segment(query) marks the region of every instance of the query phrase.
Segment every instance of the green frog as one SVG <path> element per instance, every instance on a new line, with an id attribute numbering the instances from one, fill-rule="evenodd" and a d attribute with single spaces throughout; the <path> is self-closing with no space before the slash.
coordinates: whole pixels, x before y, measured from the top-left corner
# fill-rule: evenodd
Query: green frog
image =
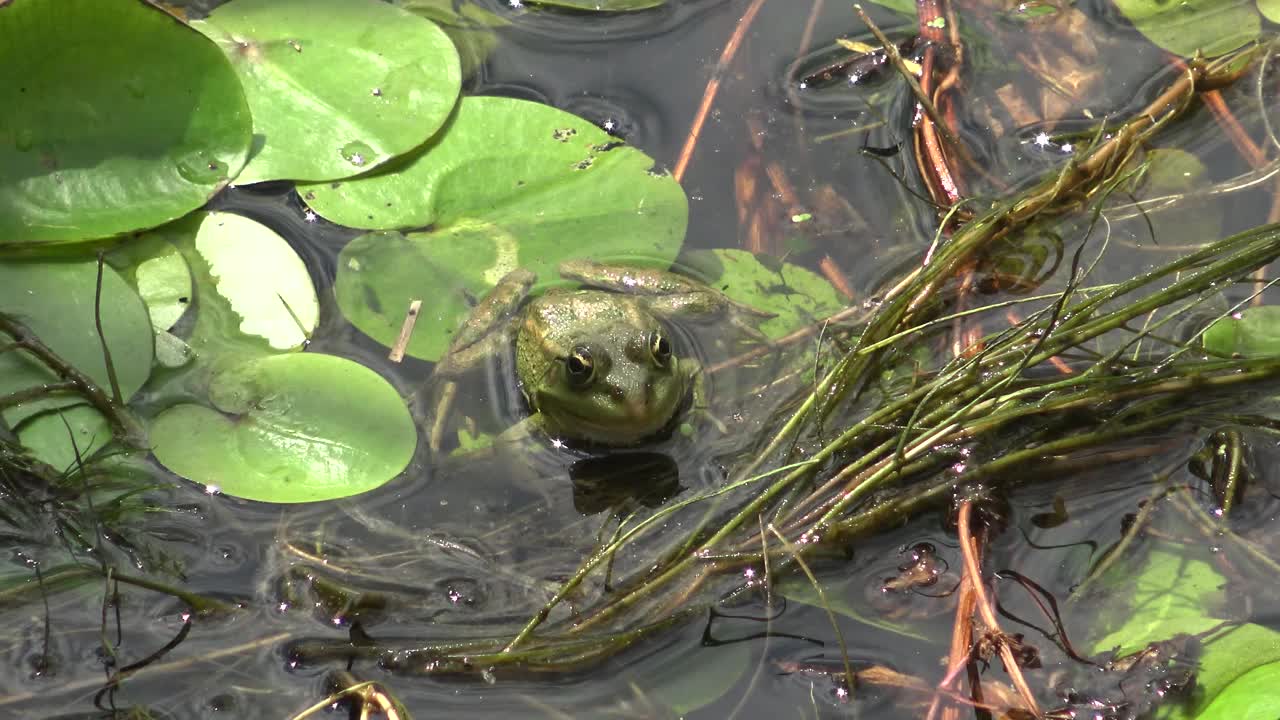
<path id="1" fill-rule="evenodd" d="M 479 365 L 492 354 L 514 347 L 516 374 L 530 413 L 514 435 L 539 430 L 553 439 L 616 447 L 636 445 L 670 428 L 685 407 L 702 407 L 703 383 L 697 359 L 678 350 L 663 319 L 713 320 L 721 317 L 759 338 L 746 319 L 773 316 L 732 300 L 714 288 L 672 272 L 574 259 L 559 266 L 560 276 L 580 282 L 590 289 L 554 289 L 531 299 L 528 294 L 537 277 L 526 269 L 509 272 L 476 306 L 435 371 L 445 382 L 428 440 L 433 451 L 439 449 L 456 386 L 452 379 Z"/>

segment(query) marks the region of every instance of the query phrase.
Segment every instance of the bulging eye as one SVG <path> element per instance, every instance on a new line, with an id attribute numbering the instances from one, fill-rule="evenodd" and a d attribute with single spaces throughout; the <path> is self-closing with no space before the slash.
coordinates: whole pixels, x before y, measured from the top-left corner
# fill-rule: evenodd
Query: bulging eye
<path id="1" fill-rule="evenodd" d="M 651 355 L 656 365 L 660 367 L 667 367 L 671 360 L 672 355 L 672 351 L 670 343 L 666 336 L 659 331 L 653 331 L 649 337 L 649 346 Z"/>
<path id="2" fill-rule="evenodd" d="M 595 372 L 595 366 L 589 348 L 580 346 L 573 349 L 569 355 L 564 359 L 566 374 L 569 383 L 572 387 L 579 388 L 585 387 L 592 382 Z"/>

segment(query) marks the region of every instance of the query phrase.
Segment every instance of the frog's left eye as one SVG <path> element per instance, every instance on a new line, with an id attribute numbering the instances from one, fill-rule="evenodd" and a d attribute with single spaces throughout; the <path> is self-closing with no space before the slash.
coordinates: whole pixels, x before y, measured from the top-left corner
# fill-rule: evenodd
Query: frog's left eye
<path id="1" fill-rule="evenodd" d="M 583 388 L 590 384 L 594 377 L 595 367 L 589 348 L 579 346 L 573 349 L 569 355 L 564 359 L 566 374 L 570 385 L 576 388 Z"/>
<path id="2" fill-rule="evenodd" d="M 659 331 L 652 331 L 649 337 L 649 346 L 652 357 L 656 365 L 660 367 L 666 367 L 670 362 L 672 355 L 672 349 L 669 340 Z"/>

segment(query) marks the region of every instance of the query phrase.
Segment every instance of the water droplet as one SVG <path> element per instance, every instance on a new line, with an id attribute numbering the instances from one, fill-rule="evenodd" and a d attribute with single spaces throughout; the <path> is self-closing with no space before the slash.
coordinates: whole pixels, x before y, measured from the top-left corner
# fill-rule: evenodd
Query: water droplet
<path id="1" fill-rule="evenodd" d="M 228 178 L 228 169 L 227 164 L 211 156 L 208 152 L 201 150 L 178 156 L 175 163 L 180 176 L 193 184 L 215 184 Z"/>
<path id="2" fill-rule="evenodd" d="M 21 152 L 29 151 L 33 147 L 35 140 L 34 132 L 30 128 L 25 128 L 15 133 L 15 145 L 17 150 Z"/>
<path id="3" fill-rule="evenodd" d="M 342 157 L 356 167 L 364 167 L 371 164 L 375 158 L 376 154 L 373 148 L 362 142 L 358 141 L 353 141 L 343 146 L 340 150 Z"/>

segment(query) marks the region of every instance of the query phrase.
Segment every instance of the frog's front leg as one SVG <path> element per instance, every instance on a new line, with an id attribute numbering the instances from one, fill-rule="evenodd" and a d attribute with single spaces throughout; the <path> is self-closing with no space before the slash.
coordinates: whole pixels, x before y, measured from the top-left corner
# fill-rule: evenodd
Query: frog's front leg
<path id="1" fill-rule="evenodd" d="M 678 317 L 694 320 L 706 320 L 725 318 L 732 324 L 761 341 L 765 338 L 748 318 L 757 322 L 776 315 L 733 300 L 722 292 L 705 284 L 669 271 L 599 263 L 585 260 L 571 260 L 561 264 L 559 270 L 562 276 L 592 286 L 628 294 L 645 296 L 645 305 L 655 314 L 666 317 Z"/>
<path id="2" fill-rule="evenodd" d="M 710 410 L 705 378 L 700 365 L 696 360 L 684 359 L 681 363 L 681 370 L 689 379 L 690 390 L 689 419 L 695 422 L 702 421 L 709 422 L 721 435 L 729 433 L 727 426 Z"/>
<path id="3" fill-rule="evenodd" d="M 535 275 L 529 271 L 517 269 L 504 276 L 495 286 L 472 310 L 467 319 L 455 335 L 448 349 L 435 368 L 431 380 L 435 387 L 436 400 L 428 434 L 429 446 L 434 453 L 440 448 L 448 418 L 457 390 L 456 377 L 481 365 L 488 358 L 511 346 L 510 332 L 514 317 L 536 279 Z"/>

